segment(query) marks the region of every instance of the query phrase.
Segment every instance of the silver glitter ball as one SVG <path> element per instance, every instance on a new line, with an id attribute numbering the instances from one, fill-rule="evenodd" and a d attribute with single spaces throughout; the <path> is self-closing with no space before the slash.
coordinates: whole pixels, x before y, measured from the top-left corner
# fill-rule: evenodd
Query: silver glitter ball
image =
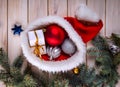
<path id="1" fill-rule="evenodd" d="M 48 45 L 47 49 L 47 53 L 49 57 L 50 55 L 50 60 L 52 60 L 59 57 L 61 53 L 61 49 L 58 47 L 49 47 Z"/>

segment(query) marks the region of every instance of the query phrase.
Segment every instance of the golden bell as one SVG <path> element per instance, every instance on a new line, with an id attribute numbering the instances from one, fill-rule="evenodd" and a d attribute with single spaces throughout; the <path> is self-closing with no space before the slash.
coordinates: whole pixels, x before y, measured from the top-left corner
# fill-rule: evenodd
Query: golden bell
<path id="1" fill-rule="evenodd" d="M 79 67 L 78 69 L 77 67 L 73 69 L 74 74 L 79 74 Z"/>

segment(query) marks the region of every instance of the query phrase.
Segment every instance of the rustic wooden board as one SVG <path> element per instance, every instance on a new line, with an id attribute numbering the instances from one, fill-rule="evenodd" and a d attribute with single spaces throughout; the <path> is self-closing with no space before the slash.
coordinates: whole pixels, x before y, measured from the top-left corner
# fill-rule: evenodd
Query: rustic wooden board
<path id="1" fill-rule="evenodd" d="M 0 0 L 0 48 L 3 48 L 7 53 L 7 46 L 8 44 L 7 41 L 8 43 L 7 39 L 8 35 L 7 34 L 7 0 Z M 0 87 L 5 87 L 4 83 L 0 81 Z M 3 69 L 1 65 L 0 64 L 0 69 Z"/>
<path id="2" fill-rule="evenodd" d="M 106 36 L 110 36 L 112 32 L 113 33 L 117 33 L 120 34 L 120 25 L 119 27 L 120 23 L 120 0 L 113 0 L 115 1 L 111 0 L 106 0 Z"/>
<path id="3" fill-rule="evenodd" d="M 49 5 L 48 10 L 48 14 L 51 15 L 58 15 L 63 17 L 67 15 L 67 0 L 48 0 L 48 7 Z"/>
<path id="4" fill-rule="evenodd" d="M 0 49 L 2 47 L 6 52 L 7 50 L 7 0 L 0 0 Z"/>
<path id="5" fill-rule="evenodd" d="M 75 12 L 77 8 L 80 4 L 86 4 L 86 0 L 68 0 L 68 16 L 76 17 L 75 16 Z"/>
<path id="6" fill-rule="evenodd" d="M 34 0 L 36 1 L 32 0 L 29 0 L 29 8 L 28 15 L 29 17 L 28 18 L 29 22 L 33 22 L 32 21 L 42 17 L 47 16 L 48 11 L 47 10 L 48 6 L 47 5 L 47 0 Z"/>
<path id="7" fill-rule="evenodd" d="M 13 31 L 12 33 L 11 28 L 15 27 L 14 26 L 14 24 L 21 24 L 24 30 L 25 26 L 26 28 L 27 22 L 27 0 L 8 0 L 8 55 L 10 59 L 10 63 L 12 63 L 15 58 L 20 55 L 21 51 L 20 41 L 20 37 L 17 35 L 13 35 Z"/>
<path id="8" fill-rule="evenodd" d="M 0 48 L 3 48 L 7 53 L 7 0 L 0 0 Z M 6 87 L 4 83 L 1 81 L 0 82 L 0 87 Z M 2 69 L 1 65 L 0 68 L 1 69 Z"/>

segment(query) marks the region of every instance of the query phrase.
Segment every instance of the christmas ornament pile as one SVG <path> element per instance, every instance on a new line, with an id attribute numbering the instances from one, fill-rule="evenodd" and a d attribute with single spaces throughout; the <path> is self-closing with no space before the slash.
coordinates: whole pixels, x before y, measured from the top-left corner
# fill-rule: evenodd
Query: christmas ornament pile
<path id="1" fill-rule="evenodd" d="M 84 63 L 85 59 L 86 51 L 85 43 L 94 38 L 103 26 L 102 22 L 97 15 L 86 6 L 87 5 L 81 4 L 76 11 L 75 15 L 75 19 L 74 17 L 64 17 L 64 18 L 57 16 L 49 16 L 42 18 L 39 19 L 31 23 L 25 30 L 21 35 L 21 43 L 23 52 L 26 58 L 31 64 L 35 66 L 41 70 L 49 72 L 64 72 L 72 69 L 76 67 L 80 64 Z"/>

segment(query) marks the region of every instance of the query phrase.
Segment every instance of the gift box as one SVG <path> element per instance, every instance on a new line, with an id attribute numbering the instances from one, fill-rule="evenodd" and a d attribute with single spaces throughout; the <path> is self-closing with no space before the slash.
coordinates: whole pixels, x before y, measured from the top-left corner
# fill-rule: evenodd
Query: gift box
<path id="1" fill-rule="evenodd" d="M 45 40 L 42 28 L 41 30 L 37 30 L 31 31 L 28 32 L 28 38 L 29 42 L 28 40 L 30 47 L 34 48 L 34 55 L 35 53 L 38 57 L 38 55 L 41 56 L 42 54 L 46 54 L 46 51 Z M 37 52 L 37 53 L 36 54 L 36 52 Z"/>

